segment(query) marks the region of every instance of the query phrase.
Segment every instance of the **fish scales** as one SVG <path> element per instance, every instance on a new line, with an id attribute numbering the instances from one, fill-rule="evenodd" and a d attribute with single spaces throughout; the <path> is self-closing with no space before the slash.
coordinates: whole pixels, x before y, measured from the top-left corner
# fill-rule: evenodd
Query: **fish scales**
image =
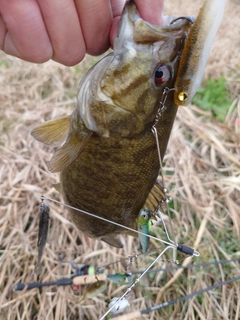
<path id="1" fill-rule="evenodd" d="M 181 19 L 171 25 L 170 22 L 176 17 L 167 17 L 165 26 L 155 26 L 141 19 L 133 1 L 129 1 L 126 5 L 123 12 L 118 33 L 114 43 L 114 51 L 103 59 L 90 69 L 80 82 L 76 108 L 71 115 L 47 122 L 38 126 L 33 130 L 32 135 L 41 142 L 57 147 L 56 151 L 49 165 L 49 170 L 53 172 L 60 172 L 60 184 L 58 188 L 62 194 L 65 202 L 73 207 L 87 211 L 120 224 L 137 230 L 139 212 L 143 206 L 157 178 L 159 170 L 159 161 L 155 138 L 151 131 L 159 110 L 165 88 L 173 88 L 175 83 L 180 59 L 186 37 L 193 21 L 192 17 Z M 116 236 L 121 233 L 136 235 L 120 227 L 86 215 L 73 209 L 69 209 L 72 220 L 82 232 L 91 237 L 101 239 L 114 246 L 121 247 L 121 243 Z M 177 110 L 172 91 L 170 91 L 156 126 L 158 135 L 161 157 L 164 156 Z"/>
<path id="2" fill-rule="evenodd" d="M 91 136 L 91 143 L 89 143 L 78 158 L 61 172 L 60 177 L 60 181 L 68 181 L 68 184 L 62 184 L 62 192 L 66 202 L 71 204 L 71 206 L 91 212 L 118 223 L 130 227 L 135 227 L 136 218 L 146 199 L 158 175 L 159 169 L 159 163 L 155 139 L 149 127 L 145 135 L 135 139 L 124 139 L 120 140 L 108 139 L 103 139 L 97 135 Z M 95 237 L 99 237 L 109 234 L 125 232 L 125 230 L 119 227 L 91 217 L 87 217 L 82 213 L 71 209 L 71 215 L 74 222 L 83 232 Z M 161 155 L 164 155 L 171 130 L 177 109 L 176 105 L 168 109 L 157 125 Z M 79 175 L 73 175 L 72 172 L 79 172 Z M 98 228 L 95 227 L 97 222 Z"/>

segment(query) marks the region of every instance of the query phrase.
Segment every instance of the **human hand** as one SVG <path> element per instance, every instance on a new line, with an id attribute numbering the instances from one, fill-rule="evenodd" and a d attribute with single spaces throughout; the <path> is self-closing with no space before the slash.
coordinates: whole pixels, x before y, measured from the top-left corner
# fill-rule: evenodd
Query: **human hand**
<path id="1" fill-rule="evenodd" d="M 84 57 L 86 53 L 93 55 L 97 55 L 101 54 L 107 50 L 113 42 L 124 4 L 126 0 L 50 0 L 0 0 L 0 49 L 9 54 L 30 62 L 41 63 L 52 59 L 67 66 L 71 66 L 80 62 Z M 137 6 L 141 17 L 145 20 L 155 24 L 161 24 L 162 20 L 163 0 L 135 0 Z"/>

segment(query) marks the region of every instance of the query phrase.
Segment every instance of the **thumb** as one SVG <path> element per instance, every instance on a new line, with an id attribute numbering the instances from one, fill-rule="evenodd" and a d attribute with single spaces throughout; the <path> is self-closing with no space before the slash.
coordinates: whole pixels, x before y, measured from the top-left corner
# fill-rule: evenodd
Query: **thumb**
<path id="1" fill-rule="evenodd" d="M 156 25 L 162 25 L 164 24 L 163 15 L 163 7 L 164 1 L 162 0 L 144 0 L 146 1 L 139 0 L 135 0 L 136 5 L 141 18 L 146 21 Z M 114 17 L 112 25 L 110 32 L 110 39 L 111 45 L 113 48 L 114 39 L 115 39 L 119 24 L 121 16 L 122 15 L 118 15 Z"/>

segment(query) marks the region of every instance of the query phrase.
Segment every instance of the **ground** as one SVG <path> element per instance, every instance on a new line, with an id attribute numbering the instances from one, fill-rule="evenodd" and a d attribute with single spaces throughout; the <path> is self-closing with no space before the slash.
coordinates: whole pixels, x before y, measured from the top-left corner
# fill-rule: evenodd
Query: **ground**
<path id="1" fill-rule="evenodd" d="M 47 162 L 51 157 L 52 149 L 42 145 L 34 140 L 30 134 L 31 129 L 39 123 L 63 115 L 71 113 L 75 105 L 77 85 L 81 77 L 97 59 L 88 57 L 80 65 L 70 68 L 64 67 L 52 61 L 37 66 L 0 53 L 0 131 L 0 147 L 1 151 L 0 164 L 0 264 L 1 268 L 0 279 L 0 319 L 99 319 L 105 312 L 112 297 L 119 296 L 126 290 L 126 286 L 118 286 L 110 282 L 103 293 L 92 299 L 86 299 L 80 306 L 78 302 L 86 287 L 77 288 L 73 286 L 59 287 L 48 287 L 21 292 L 13 292 L 13 286 L 20 282 L 36 282 L 37 278 L 34 270 L 37 259 L 38 213 L 41 193 L 58 200 L 62 200 L 58 193 L 52 185 L 58 181 L 58 175 L 50 173 L 47 169 Z M 153 268 L 174 266 L 173 262 L 165 260 L 180 260 L 180 265 L 238 258 L 240 250 L 240 180 L 240 75 L 239 70 L 240 28 L 240 3 L 236 0 L 227 3 L 224 19 L 209 59 L 204 77 L 217 79 L 221 76 L 226 77 L 230 94 L 229 111 L 224 122 L 217 122 L 210 111 L 204 111 L 193 105 L 179 110 L 174 126 L 164 162 L 164 176 L 166 185 L 173 200 L 170 204 L 171 228 L 167 214 L 164 218 L 171 236 L 179 243 L 183 243 L 193 247 L 201 253 L 200 258 L 186 258 L 181 254 L 174 255 L 169 251 Z M 128 256 L 138 254 L 138 240 L 131 237 L 121 237 L 125 248 L 117 250 L 102 242 L 89 239 L 83 236 L 70 221 L 66 209 L 62 206 L 50 202 L 51 208 L 51 224 L 48 240 L 42 261 L 42 271 L 39 281 L 51 281 L 71 276 L 71 266 L 58 263 L 58 252 L 62 253 L 64 259 L 71 260 L 78 264 L 88 263 L 96 267 L 104 266 L 121 259 L 128 259 L 123 263 L 113 264 L 104 268 L 110 273 L 124 271 L 123 265 L 129 262 Z M 240 275 L 238 262 L 228 264 L 208 266 L 156 273 L 145 276 L 131 292 L 128 298 L 130 305 L 126 311 L 143 310 Z M 162 309 L 147 315 L 145 319 L 239 319 L 239 301 L 240 291 L 239 282 L 234 282 L 212 291 Z M 165 6 L 166 14 L 177 15 L 196 14 L 202 1 L 167 0 Z M 143 270 L 160 251 L 133 259 L 132 271 Z M 157 225 L 152 231 L 155 236 L 166 239 L 161 226 Z M 164 245 L 151 239 L 149 251 L 158 248 L 163 251 Z"/>

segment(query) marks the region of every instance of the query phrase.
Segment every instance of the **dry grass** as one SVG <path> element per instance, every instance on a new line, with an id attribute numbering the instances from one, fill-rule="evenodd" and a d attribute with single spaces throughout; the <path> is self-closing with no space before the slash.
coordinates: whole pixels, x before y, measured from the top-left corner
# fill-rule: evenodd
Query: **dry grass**
<path id="1" fill-rule="evenodd" d="M 37 259 L 37 243 L 39 200 L 41 193 L 59 200 L 59 195 L 51 185 L 58 180 L 57 176 L 47 171 L 46 163 L 51 157 L 50 150 L 36 142 L 30 135 L 31 129 L 38 123 L 61 115 L 70 114 L 75 104 L 76 88 L 81 76 L 89 67 L 89 58 L 79 66 L 69 68 L 50 62 L 43 65 L 35 65 L 1 54 L 0 59 L 0 128 L 1 132 L 0 141 L 1 156 L 0 163 L 0 242 L 1 246 L 0 259 L 1 272 L 0 277 L 0 319 L 98 319 L 107 309 L 107 304 L 113 296 L 118 296 L 124 292 L 124 287 L 118 287 L 110 283 L 104 293 L 91 300 L 87 300 L 79 306 L 78 302 L 82 292 L 72 287 L 51 287 L 22 292 L 12 292 L 13 285 L 19 282 L 32 282 L 37 280 L 34 270 Z M 181 243 L 185 243 L 200 251 L 201 255 L 199 259 L 186 259 L 184 263 L 215 260 L 235 257 L 239 253 L 240 227 L 240 123 L 240 77 L 238 69 L 239 63 L 239 37 L 233 31 L 239 23 L 240 7 L 236 2 L 229 2 L 223 26 L 206 71 L 207 76 L 225 75 L 228 80 L 233 102 L 225 122 L 220 124 L 211 119 L 211 115 L 194 107 L 180 109 L 175 124 L 165 161 L 165 179 L 173 201 L 172 209 L 173 215 L 172 223 L 176 240 Z M 88 263 L 97 267 L 137 253 L 138 242 L 131 237 L 123 238 L 124 249 L 118 251 L 104 243 L 85 238 L 68 219 L 67 213 L 64 208 L 51 203 L 51 228 L 43 259 L 43 270 L 40 281 L 49 281 L 70 276 L 71 270 L 69 266 L 59 264 L 57 260 L 57 252 L 62 252 L 67 260 L 74 260 L 77 264 Z M 194 269 L 183 271 L 160 273 L 153 277 L 145 277 L 130 294 L 130 306 L 127 311 L 142 310 L 240 274 L 239 263 L 223 266 Z M 148 315 L 146 319 L 239 319 L 239 301 L 240 291 L 239 283 L 235 283 L 198 297 L 161 310 Z M 137 260 L 133 265 L 133 270 L 142 269 L 150 262 L 149 256 Z M 175 13 L 185 13 L 188 6 L 182 1 L 178 1 L 180 8 L 175 8 Z M 119 264 L 109 267 L 109 272 L 124 271 Z M 161 235 L 161 228 L 154 228 L 154 233 Z M 151 242 L 150 248 L 160 246 L 156 242 Z M 165 266 L 167 262 L 160 261 L 156 266 Z M 172 10 L 167 3 L 167 11 Z"/>

